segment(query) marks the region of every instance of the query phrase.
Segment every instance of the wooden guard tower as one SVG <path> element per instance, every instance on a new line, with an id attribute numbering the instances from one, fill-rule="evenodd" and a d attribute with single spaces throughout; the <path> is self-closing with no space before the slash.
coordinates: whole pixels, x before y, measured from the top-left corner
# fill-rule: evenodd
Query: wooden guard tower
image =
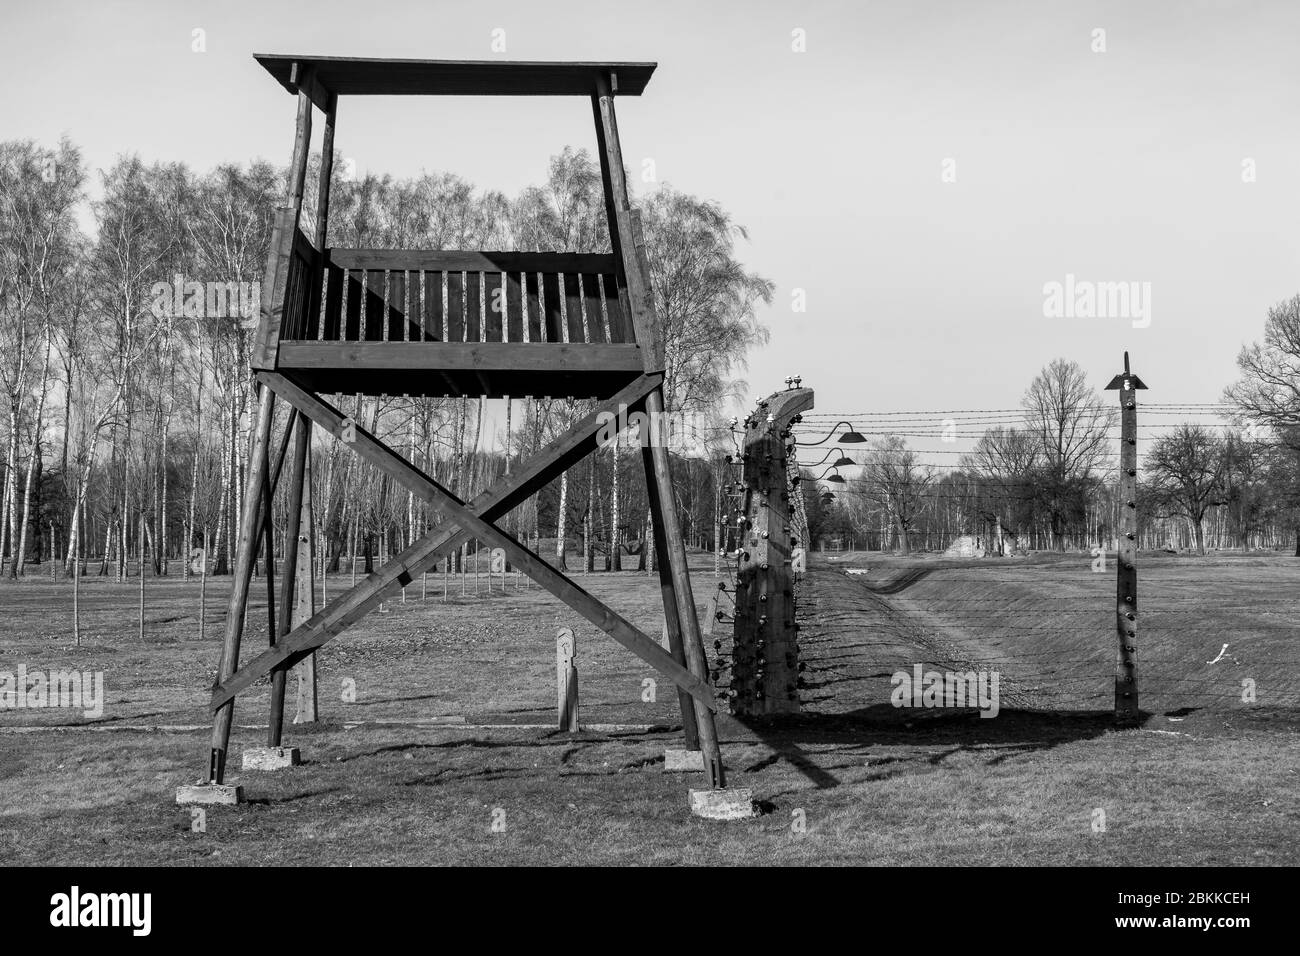
<path id="1" fill-rule="evenodd" d="M 223 783 L 236 694 L 263 677 L 271 676 L 270 746 L 281 745 L 286 671 L 473 537 L 500 548 L 517 568 L 678 685 L 687 748 L 701 750 L 708 789 L 725 787 L 705 658 L 663 443 L 644 441 L 642 450 L 669 642 L 669 651 L 493 523 L 597 448 L 600 411 L 663 413 L 664 333 L 654 307 L 640 223 L 629 201 L 615 111 L 616 97 L 641 95 L 656 65 L 651 63 L 467 62 L 257 55 L 256 59 L 298 102 L 287 200 L 276 212 L 252 362 L 260 396 L 222 654 L 211 701 L 214 716 L 208 782 Z M 340 97 L 367 95 L 579 96 L 590 99 L 613 252 L 602 254 L 330 248 L 326 244 L 336 112 Z M 340 412 L 324 397 L 335 393 L 428 396 L 556 396 L 597 400 L 597 408 L 543 452 L 467 503 Z M 342 439 L 356 453 L 422 498 L 444 520 L 395 558 L 315 613 L 294 598 L 302 506 L 312 425 Z M 271 646 L 240 667 L 240 646 L 255 558 L 264 542 L 270 558 L 270 501 L 282 471 L 289 484 L 287 547 L 277 599 L 269 600 Z M 314 108 L 325 118 L 318 204 L 312 236 L 300 226 Z M 293 408 L 277 450 L 272 451 L 275 401 Z"/>

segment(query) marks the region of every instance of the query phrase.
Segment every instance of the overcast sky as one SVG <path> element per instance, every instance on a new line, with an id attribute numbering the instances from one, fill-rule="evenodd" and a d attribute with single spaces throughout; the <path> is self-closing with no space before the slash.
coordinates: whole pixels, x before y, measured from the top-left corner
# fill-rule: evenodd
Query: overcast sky
<path id="1" fill-rule="evenodd" d="M 1300 291 L 1300 56 L 1300 2 L 771 2 L 309 2 L 6 2 L 0 41 L 0 138 L 75 139 L 96 171 L 124 152 L 201 168 L 258 156 L 284 164 L 291 148 L 294 101 L 251 59 L 254 52 L 471 59 L 655 60 L 660 66 L 642 98 L 620 100 L 620 127 L 634 180 L 651 157 L 660 182 L 721 203 L 750 233 L 738 252 L 748 266 L 777 284 L 774 302 L 762 310 L 772 344 L 751 357 L 749 393 L 773 391 L 793 372 L 816 390 L 818 411 L 1012 407 L 1038 369 L 1059 354 L 1079 361 L 1099 387 L 1117 370 L 1126 347 L 1156 402 L 1216 402 L 1242 343 L 1260 337 L 1267 306 Z M 340 104 L 337 146 L 363 173 L 449 170 L 512 195 L 544 177 L 547 157 L 566 144 L 595 148 L 589 105 L 578 99 L 354 99 Z M 1044 316 L 1044 285 L 1067 277 L 1092 282 L 1150 283 L 1149 318 Z M 191 51 L 195 28 L 205 30 L 206 53 Z M 495 29 L 505 30 L 506 53 L 490 49 Z M 796 289 L 805 291 L 807 312 L 792 311 Z M 792 50 L 794 30 L 805 31 L 806 52 Z"/>

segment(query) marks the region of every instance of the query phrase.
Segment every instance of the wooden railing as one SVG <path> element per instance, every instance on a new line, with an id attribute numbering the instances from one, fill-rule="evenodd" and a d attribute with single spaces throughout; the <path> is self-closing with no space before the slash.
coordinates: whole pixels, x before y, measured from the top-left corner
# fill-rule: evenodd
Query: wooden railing
<path id="1" fill-rule="evenodd" d="M 319 298 L 313 295 L 314 287 L 313 277 L 316 273 L 319 254 L 302 230 L 295 227 L 288 258 L 283 307 L 280 328 L 280 339 L 300 339 L 306 337 L 313 324 L 312 319 L 319 307 Z"/>
<path id="2" fill-rule="evenodd" d="M 302 302 L 303 310 L 290 321 L 288 303 L 280 340 L 346 342 L 427 342 L 636 343 L 632 322 L 617 287 L 615 258 L 612 254 L 436 251 L 341 248 L 326 249 L 321 287 L 293 292 L 299 261 L 297 242 L 286 302 Z"/>

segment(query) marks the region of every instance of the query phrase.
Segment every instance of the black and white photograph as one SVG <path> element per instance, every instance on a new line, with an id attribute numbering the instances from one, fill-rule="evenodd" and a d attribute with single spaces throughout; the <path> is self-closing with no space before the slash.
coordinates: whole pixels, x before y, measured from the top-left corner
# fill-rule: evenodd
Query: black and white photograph
<path id="1" fill-rule="evenodd" d="M 689 912 L 759 903 L 732 869 L 862 868 L 873 920 L 954 903 L 970 883 L 988 906 L 1064 910 L 1061 934 L 1248 940 L 1269 876 L 1300 864 L 1300 4 L 1282 0 L 614 0 L 4 1 L 0 25 L 0 862 L 6 922 L 89 939 L 202 938 L 217 922 L 292 934 L 305 908 L 355 912 L 401 868 L 547 868 L 548 923 L 595 905 L 587 868 L 653 871 L 618 897 L 633 910 L 653 897 Z"/>

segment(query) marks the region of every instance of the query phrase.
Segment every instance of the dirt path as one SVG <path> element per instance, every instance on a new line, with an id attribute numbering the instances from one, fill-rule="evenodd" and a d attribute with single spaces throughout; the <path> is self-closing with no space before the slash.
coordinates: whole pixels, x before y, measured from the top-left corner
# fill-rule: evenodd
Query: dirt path
<path id="1" fill-rule="evenodd" d="M 807 713 L 836 714 L 889 703 L 892 674 L 901 670 L 910 672 L 918 663 L 927 671 L 998 670 L 1000 677 L 1000 695 L 1002 707 L 1035 708 L 1044 703 L 1017 685 L 1013 662 L 1007 661 L 993 649 L 980 646 L 977 636 L 956 634 L 950 627 L 937 628 L 924 613 L 908 610 L 895 596 L 934 569 L 917 569 L 879 585 L 855 578 L 835 568 L 810 568 L 800 588 L 800 659 L 807 664 L 802 702 Z"/>

